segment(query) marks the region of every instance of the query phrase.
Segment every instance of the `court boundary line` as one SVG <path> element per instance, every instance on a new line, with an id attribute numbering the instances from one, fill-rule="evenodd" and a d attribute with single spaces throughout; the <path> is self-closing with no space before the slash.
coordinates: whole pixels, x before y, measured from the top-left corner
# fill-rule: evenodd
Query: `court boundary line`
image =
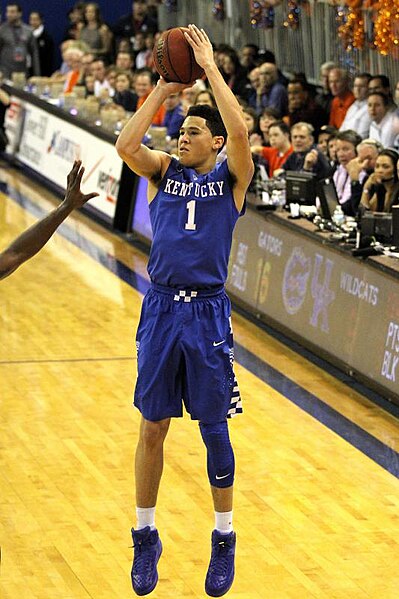
<path id="1" fill-rule="evenodd" d="M 235 341 L 235 352 L 237 363 L 245 368 L 302 410 L 364 454 L 385 470 L 399 479 L 399 453 L 381 441 L 320 399 L 271 366 Z M 137 291 L 144 294 L 150 286 L 149 281 L 112 256 L 108 254 L 85 236 L 73 230 L 69 225 L 63 223 L 56 232 Z M 9 184 L 0 183 L 0 190 L 6 189 L 5 194 L 31 214 L 38 217 L 44 216 L 47 212 Z"/>

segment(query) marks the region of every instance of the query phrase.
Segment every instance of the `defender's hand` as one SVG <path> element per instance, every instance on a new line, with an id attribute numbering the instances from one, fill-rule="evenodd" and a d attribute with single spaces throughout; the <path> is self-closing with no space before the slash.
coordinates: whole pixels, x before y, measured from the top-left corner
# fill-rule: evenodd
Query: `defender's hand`
<path id="1" fill-rule="evenodd" d="M 88 194 L 83 194 L 80 189 L 81 181 L 85 170 L 80 160 L 76 160 L 74 163 L 72 168 L 67 177 L 67 188 L 63 204 L 72 210 L 81 207 L 89 200 L 99 195 L 96 191 Z"/>

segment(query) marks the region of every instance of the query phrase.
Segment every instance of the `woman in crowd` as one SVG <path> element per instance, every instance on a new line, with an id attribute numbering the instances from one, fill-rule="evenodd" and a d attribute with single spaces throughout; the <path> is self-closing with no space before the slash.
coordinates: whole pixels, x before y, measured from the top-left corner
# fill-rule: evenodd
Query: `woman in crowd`
<path id="1" fill-rule="evenodd" d="M 328 147 L 328 143 L 332 136 L 337 133 L 337 129 L 329 125 L 323 125 L 320 129 L 318 136 L 317 143 L 317 148 L 329 159 Z"/>
<path id="2" fill-rule="evenodd" d="M 225 81 L 234 94 L 243 100 L 247 100 L 249 95 L 250 83 L 247 77 L 246 69 L 241 65 L 238 54 L 234 51 L 226 51 L 221 54 L 221 72 Z"/>
<path id="3" fill-rule="evenodd" d="M 108 26 L 103 21 L 99 7 L 96 3 L 88 3 L 85 8 L 84 13 L 84 23 L 79 24 L 78 29 L 78 39 L 85 42 L 94 54 L 102 57 L 109 58 L 111 53 L 112 38 L 112 34 Z"/>
<path id="4" fill-rule="evenodd" d="M 136 112 L 137 102 L 138 98 L 131 88 L 132 88 L 133 79 L 132 74 L 128 71 L 123 71 L 116 74 L 115 81 L 115 93 L 113 99 L 113 101 L 115 104 L 123 106 L 124 109 L 129 112 Z"/>
<path id="5" fill-rule="evenodd" d="M 204 89 L 206 90 L 200 90 L 196 95 L 193 102 L 194 105 L 203 104 L 209 105 L 210 106 L 214 108 L 216 108 L 216 104 L 215 99 L 212 93 L 209 89 Z"/>
<path id="6" fill-rule="evenodd" d="M 374 173 L 370 175 L 364 186 L 361 200 L 361 204 L 363 208 L 376 212 L 391 212 L 392 206 L 399 204 L 398 164 L 398 153 L 392 149 L 384 149 L 377 157 Z"/>
<path id="7" fill-rule="evenodd" d="M 243 114 L 248 130 L 249 137 L 251 146 L 252 144 L 252 139 L 254 135 L 258 135 L 259 120 L 256 112 L 254 108 L 247 106 L 243 106 Z"/>
<path id="8" fill-rule="evenodd" d="M 260 135 L 253 134 L 253 137 L 251 139 L 251 145 L 255 145 L 270 146 L 269 133 L 269 128 L 271 124 L 280 120 L 280 114 L 274 107 L 268 107 L 263 109 L 262 113 L 259 119 L 259 123 Z"/>

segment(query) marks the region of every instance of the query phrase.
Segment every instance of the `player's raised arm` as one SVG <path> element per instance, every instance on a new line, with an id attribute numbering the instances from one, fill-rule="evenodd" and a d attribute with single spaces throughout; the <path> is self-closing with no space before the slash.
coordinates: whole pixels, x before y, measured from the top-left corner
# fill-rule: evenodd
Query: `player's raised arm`
<path id="1" fill-rule="evenodd" d="M 142 140 L 151 124 L 155 114 L 169 95 L 176 93 L 189 86 L 178 83 L 168 83 L 161 78 L 142 106 L 134 113 L 120 133 L 116 145 L 116 149 L 119 155 L 123 160 L 134 172 L 151 180 L 155 178 L 158 179 L 164 174 L 170 161 L 170 156 L 163 152 L 151 150 L 142 144 Z"/>
<path id="2" fill-rule="evenodd" d="M 0 279 L 7 277 L 22 264 L 36 254 L 47 242 L 59 226 L 74 209 L 82 207 L 87 201 L 99 194 L 95 192 L 87 194 L 83 194 L 80 189 L 80 185 L 84 171 L 80 161 L 76 161 L 68 175 L 66 195 L 62 203 L 45 217 L 33 225 L 12 242 L 4 251 L 0 253 Z"/>
<path id="3" fill-rule="evenodd" d="M 248 137 L 248 130 L 243 117 L 242 109 L 233 93 L 225 82 L 214 60 L 212 45 L 205 31 L 189 24 L 189 33 L 185 33 L 185 37 L 193 49 L 196 61 L 204 70 L 210 84 L 220 113 L 227 131 L 227 158 L 229 169 L 236 179 L 234 194 L 237 207 L 240 211 L 243 204 L 246 190 L 253 176 L 254 168 Z"/>

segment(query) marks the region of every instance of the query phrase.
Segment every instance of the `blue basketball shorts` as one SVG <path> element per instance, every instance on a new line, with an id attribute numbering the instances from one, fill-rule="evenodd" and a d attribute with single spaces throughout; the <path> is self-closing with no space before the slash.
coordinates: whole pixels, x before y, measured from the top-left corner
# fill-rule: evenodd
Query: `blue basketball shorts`
<path id="1" fill-rule="evenodd" d="M 234 356 L 230 301 L 223 287 L 215 291 L 201 290 L 197 291 L 179 290 L 153 284 L 144 297 L 136 340 L 138 364 L 138 375 L 133 403 L 147 420 L 154 421 L 172 417 L 181 417 L 183 413 L 183 403 L 192 419 L 211 424 L 222 421 L 242 411 L 240 395 L 233 369 Z"/>

